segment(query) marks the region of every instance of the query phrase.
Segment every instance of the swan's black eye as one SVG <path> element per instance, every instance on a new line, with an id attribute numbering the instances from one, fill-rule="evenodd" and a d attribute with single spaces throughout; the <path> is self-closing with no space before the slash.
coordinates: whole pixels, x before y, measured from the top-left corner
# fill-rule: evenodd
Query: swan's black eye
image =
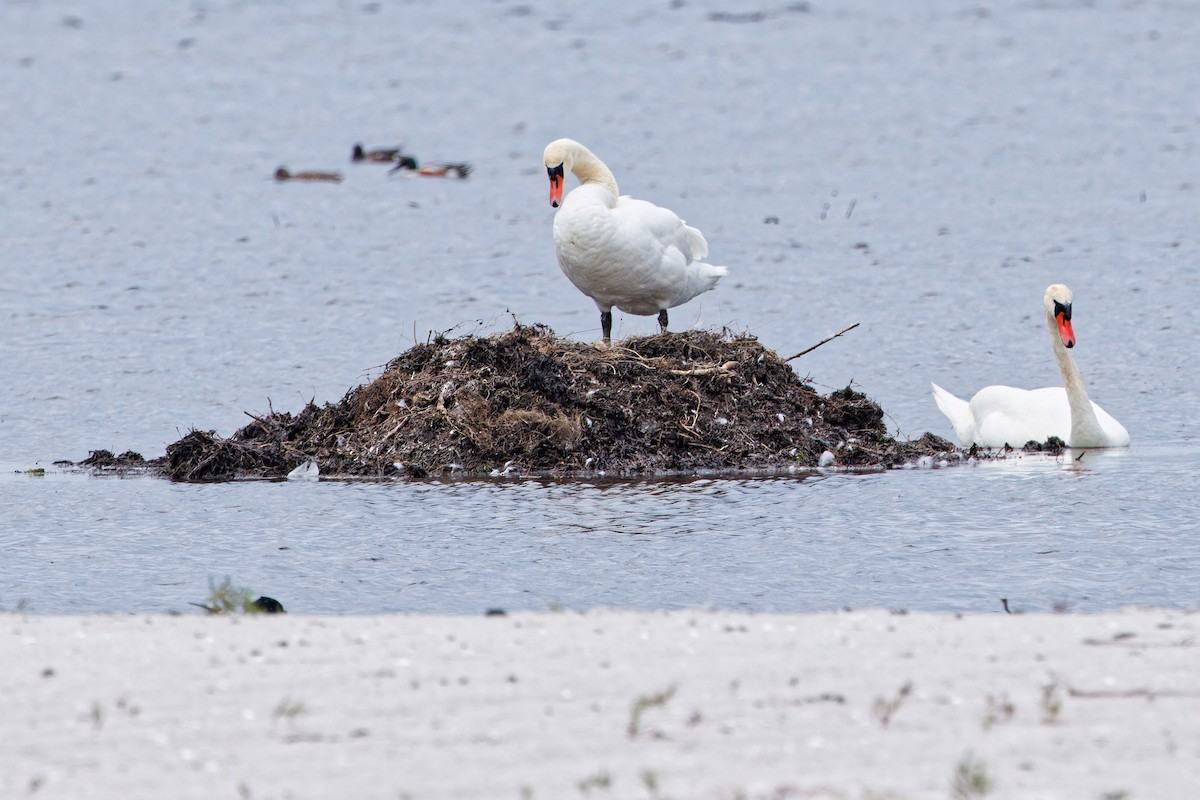
<path id="1" fill-rule="evenodd" d="M 547 167 L 548 174 L 551 179 L 554 179 L 555 177 L 562 178 L 564 177 L 564 172 L 563 165 L 559 164 L 558 166 L 552 167 Z"/>
<path id="2" fill-rule="evenodd" d="M 1071 303 L 1064 304 L 1058 301 L 1055 301 L 1054 308 L 1054 313 L 1055 317 L 1062 316 L 1065 320 L 1070 321 L 1072 312 Z"/>

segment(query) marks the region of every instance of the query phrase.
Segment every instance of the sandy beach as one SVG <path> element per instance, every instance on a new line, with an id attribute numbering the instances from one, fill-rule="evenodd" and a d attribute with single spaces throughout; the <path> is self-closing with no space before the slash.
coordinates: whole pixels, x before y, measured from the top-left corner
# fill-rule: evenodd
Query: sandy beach
<path id="1" fill-rule="evenodd" d="M 993 614 L 965 616 L 874 611 L 802 615 L 749 615 L 700 611 L 545 613 L 484 617 L 414 616 L 341 617 L 9 616 L 3 617 L 0 734 L 0 796 L 52 798 L 572 798 L 1073 798 L 1162 800 L 1189 797 L 1200 780 L 1200 616 L 1172 610 L 1133 610 L 1099 615 Z"/>

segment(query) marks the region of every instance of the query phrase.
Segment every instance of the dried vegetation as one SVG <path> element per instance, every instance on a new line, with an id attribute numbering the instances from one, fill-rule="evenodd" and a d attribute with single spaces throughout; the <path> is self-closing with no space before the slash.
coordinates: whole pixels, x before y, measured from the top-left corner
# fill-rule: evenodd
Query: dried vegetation
<path id="1" fill-rule="evenodd" d="M 308 405 L 297 414 L 273 412 L 255 419 L 229 438 L 195 430 L 168 447 L 166 457 L 153 463 L 171 479 L 190 481 L 223 480 L 246 477 L 282 477 L 305 461 L 316 460 L 322 475 L 421 477 L 446 474 L 651 475 L 722 471 L 770 471 L 817 466 L 826 450 L 834 455 L 833 467 L 890 468 L 924 455 L 953 454 L 953 444 L 930 434 L 910 443 L 888 437 L 880 406 L 849 387 L 823 396 L 798 378 L 790 366 L 752 337 L 696 331 L 627 339 L 608 349 L 558 338 L 543 326 L 518 326 L 507 333 L 485 337 L 436 338 L 397 357 L 371 383 L 351 389 L 338 404 Z"/>

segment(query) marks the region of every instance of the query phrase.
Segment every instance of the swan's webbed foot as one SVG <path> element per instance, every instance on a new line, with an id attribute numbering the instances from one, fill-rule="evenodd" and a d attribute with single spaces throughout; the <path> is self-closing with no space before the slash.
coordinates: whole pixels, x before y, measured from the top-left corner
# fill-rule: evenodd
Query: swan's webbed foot
<path id="1" fill-rule="evenodd" d="M 661 309 L 658 315 L 658 322 L 660 326 L 660 333 L 664 335 L 667 331 L 668 323 L 668 313 L 666 309 Z"/>
<path id="2" fill-rule="evenodd" d="M 600 317 L 601 317 L 602 339 L 607 344 L 611 343 L 612 315 L 611 311 L 606 312 L 602 311 Z"/>

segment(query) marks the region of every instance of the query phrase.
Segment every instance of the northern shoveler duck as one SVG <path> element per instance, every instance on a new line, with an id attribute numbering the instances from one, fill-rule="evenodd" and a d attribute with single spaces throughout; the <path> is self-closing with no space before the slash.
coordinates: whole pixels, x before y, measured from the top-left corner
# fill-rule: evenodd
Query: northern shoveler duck
<path id="1" fill-rule="evenodd" d="M 399 155 L 395 166 L 389 171 L 388 175 L 403 169 L 413 171 L 417 170 L 418 166 L 418 162 L 413 156 L 405 155 Z"/>
<path id="2" fill-rule="evenodd" d="M 361 143 L 356 143 L 353 148 L 352 153 L 351 160 L 355 162 L 361 162 L 363 161 L 381 163 L 391 163 L 397 161 L 401 156 L 401 152 L 402 148 L 381 148 L 369 150 L 365 150 Z"/>
<path id="3" fill-rule="evenodd" d="M 419 165 L 415 158 L 408 156 L 401 156 L 398 163 L 389 171 L 389 175 L 404 169 L 412 174 L 430 177 L 445 177 L 461 179 L 466 179 L 472 171 L 472 166 L 468 163 L 431 163 Z"/>

